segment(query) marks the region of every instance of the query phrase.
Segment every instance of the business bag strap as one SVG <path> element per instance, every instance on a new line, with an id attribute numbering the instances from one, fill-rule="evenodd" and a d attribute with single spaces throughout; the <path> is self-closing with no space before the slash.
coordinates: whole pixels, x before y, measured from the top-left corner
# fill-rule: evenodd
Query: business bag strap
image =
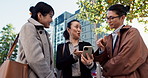
<path id="1" fill-rule="evenodd" d="M 66 42 L 65 44 L 64 42 L 62 52 L 62 57 L 64 57 L 64 53 L 65 47 Z M 60 74 L 60 78 L 63 78 L 63 74 L 62 69 L 60 73 L 62 74 Z"/>
<path id="2" fill-rule="evenodd" d="M 13 43 L 9 50 L 7 57 L 7 59 L 10 59 L 10 57 L 12 54 L 15 48 L 18 41 L 19 34 L 18 34 Z"/>

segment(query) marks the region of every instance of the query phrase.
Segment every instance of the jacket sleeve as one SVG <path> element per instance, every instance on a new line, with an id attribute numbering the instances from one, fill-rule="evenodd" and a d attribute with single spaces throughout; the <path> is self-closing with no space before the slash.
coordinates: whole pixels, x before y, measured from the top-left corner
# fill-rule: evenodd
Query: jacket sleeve
<path id="1" fill-rule="evenodd" d="M 138 67 L 144 63 L 148 55 L 148 50 L 141 37 L 140 34 L 137 29 L 133 28 L 130 30 L 129 30 L 125 39 L 121 44 L 120 46 L 121 46 L 118 53 L 119 53 L 118 55 L 114 57 L 107 61 L 103 67 L 104 69 L 104 75 L 108 76 L 112 76 L 127 75 L 135 71 Z"/>
<path id="2" fill-rule="evenodd" d="M 99 53 L 99 49 L 101 48 L 98 48 L 93 55 L 94 55 L 94 60 L 95 62 L 99 62 L 99 63 L 102 67 L 109 59 L 108 54 L 105 49 L 105 51 L 103 51 L 100 55 Z"/>
<path id="3" fill-rule="evenodd" d="M 25 23 L 25 27 L 24 25 L 20 33 L 20 37 L 19 39 L 21 44 L 22 44 L 24 52 L 25 52 L 26 59 L 28 63 L 30 68 L 34 71 L 39 78 L 51 78 L 51 77 L 53 78 L 54 76 L 54 74 L 52 70 L 49 69 L 51 69 L 49 64 L 47 62 L 44 57 L 45 57 L 43 53 L 42 44 L 41 40 L 38 38 L 36 28 L 35 30 L 35 26 L 29 23 L 27 23 L 26 25 Z"/>

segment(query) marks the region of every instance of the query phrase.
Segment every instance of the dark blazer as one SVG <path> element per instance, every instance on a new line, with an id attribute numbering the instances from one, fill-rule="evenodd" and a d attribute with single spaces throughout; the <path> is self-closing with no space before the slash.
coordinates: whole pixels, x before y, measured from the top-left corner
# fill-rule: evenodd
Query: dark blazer
<path id="1" fill-rule="evenodd" d="M 62 70 L 63 76 L 63 78 L 72 78 L 72 64 L 76 63 L 77 61 L 76 62 L 71 54 L 70 56 L 69 44 L 68 46 L 69 43 L 70 42 L 66 43 L 65 44 L 65 48 L 64 53 L 62 53 L 63 49 L 63 43 L 58 45 L 57 49 L 56 64 L 57 69 Z M 88 69 L 80 60 L 80 66 L 81 78 L 92 78 L 91 73 L 91 69 Z M 83 51 L 83 47 L 86 46 L 91 46 L 91 44 L 87 42 L 79 42 L 78 46 L 79 44 L 79 51 Z M 93 65 L 96 66 L 96 64 Z"/>

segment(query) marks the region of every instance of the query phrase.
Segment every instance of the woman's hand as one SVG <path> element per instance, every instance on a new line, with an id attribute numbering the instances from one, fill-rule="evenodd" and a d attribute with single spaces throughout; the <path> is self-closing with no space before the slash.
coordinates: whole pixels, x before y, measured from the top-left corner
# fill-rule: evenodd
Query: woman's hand
<path id="1" fill-rule="evenodd" d="M 76 48 L 73 53 L 77 56 L 80 57 L 83 51 L 78 51 Z"/>
<path id="2" fill-rule="evenodd" d="M 83 54 L 81 54 L 81 61 L 84 65 L 89 66 L 92 64 L 94 59 L 93 55 L 92 53 L 90 57 L 88 54 L 89 53 L 86 53 L 86 57 L 83 56 Z"/>

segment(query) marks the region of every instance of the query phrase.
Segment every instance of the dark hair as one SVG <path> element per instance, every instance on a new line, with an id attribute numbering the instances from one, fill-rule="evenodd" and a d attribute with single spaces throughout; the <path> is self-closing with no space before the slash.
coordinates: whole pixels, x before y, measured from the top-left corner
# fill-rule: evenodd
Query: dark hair
<path id="1" fill-rule="evenodd" d="M 38 2 L 35 7 L 33 6 L 29 8 L 31 9 L 29 9 L 32 15 L 31 14 L 31 18 L 32 18 L 38 21 L 38 18 L 37 13 L 39 12 L 44 16 L 45 16 L 52 11 L 54 14 L 54 9 L 49 5 L 46 3 L 42 2 Z"/>
<path id="2" fill-rule="evenodd" d="M 65 40 L 69 40 L 69 34 L 67 30 L 67 28 L 63 33 L 63 35 L 65 39 Z"/>
<path id="3" fill-rule="evenodd" d="M 117 4 L 110 6 L 108 10 L 109 11 L 115 11 L 117 15 L 121 16 L 124 15 L 126 16 L 127 15 L 127 11 L 128 13 L 130 9 L 130 6 L 125 6 L 121 4 Z"/>
<path id="4" fill-rule="evenodd" d="M 66 28 L 64 32 L 63 31 L 63 35 L 65 39 L 65 40 L 69 40 L 70 35 L 69 34 Z M 75 19 L 73 20 L 71 20 L 71 21 L 67 23 L 67 28 L 71 28 L 71 23 L 75 21 L 77 22 L 81 22 Z"/>

